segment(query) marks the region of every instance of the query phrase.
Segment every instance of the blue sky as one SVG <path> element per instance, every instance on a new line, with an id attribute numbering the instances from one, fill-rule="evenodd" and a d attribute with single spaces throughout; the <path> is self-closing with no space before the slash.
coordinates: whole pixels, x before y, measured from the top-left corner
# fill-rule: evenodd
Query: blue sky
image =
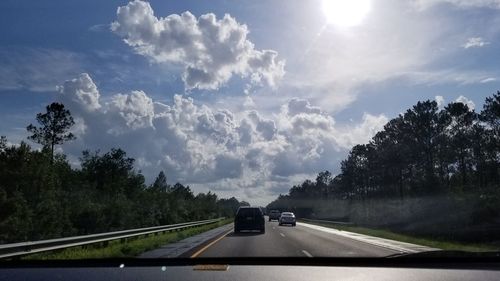
<path id="1" fill-rule="evenodd" d="M 263 205 L 281 192 L 322 170 L 338 171 L 340 162 L 352 145 L 366 142 L 388 121 L 420 100 L 437 99 L 445 103 L 460 100 L 481 109 L 484 99 L 500 89 L 500 0 L 416 0 L 412 1 L 368 0 L 346 1 L 352 6 L 326 5 L 324 1 L 284 1 L 135 1 L 0 1 L 0 133 L 14 144 L 26 139 L 25 127 L 52 101 L 63 101 L 78 121 L 74 129 L 78 139 L 59 148 L 76 166 L 81 150 L 88 148 L 105 150 L 119 145 L 137 160 L 137 166 L 150 181 L 163 169 L 171 182 L 179 180 L 190 185 L 196 191 L 212 190 L 223 196 L 232 195 Z"/>

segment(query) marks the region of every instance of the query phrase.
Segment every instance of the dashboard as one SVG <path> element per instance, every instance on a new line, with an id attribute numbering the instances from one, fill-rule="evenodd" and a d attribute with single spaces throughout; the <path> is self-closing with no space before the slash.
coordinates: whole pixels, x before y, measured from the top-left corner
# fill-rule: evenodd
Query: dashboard
<path id="1" fill-rule="evenodd" d="M 193 262 L 192 260 L 187 264 L 177 261 L 167 261 L 155 260 L 152 264 L 146 265 L 147 260 L 139 264 L 128 261 L 118 261 L 104 265 L 93 262 L 74 264 L 61 264 L 41 261 L 27 266 L 14 263 L 6 263 L 0 264 L 0 281 L 29 280 L 169 280 L 225 280 L 229 281 L 272 280 L 279 281 L 302 280 L 368 280 L 372 281 L 383 280 L 496 280 L 500 280 L 500 268 L 498 262 L 482 262 L 466 263 L 462 261 L 456 262 L 434 263 L 429 262 L 417 263 L 411 261 L 399 262 L 367 262 L 363 261 L 356 263 L 352 260 L 347 260 L 330 264 L 324 261 L 315 266 L 313 261 L 308 264 L 297 262 L 291 265 L 284 265 L 279 262 L 273 264 L 249 265 L 250 261 L 243 261 L 239 260 L 234 264 L 220 260 L 214 261 Z M 263 258 L 263 263 L 270 260 Z M 251 262 L 257 262 L 257 258 Z M 348 263 L 352 262 L 353 267 Z"/>

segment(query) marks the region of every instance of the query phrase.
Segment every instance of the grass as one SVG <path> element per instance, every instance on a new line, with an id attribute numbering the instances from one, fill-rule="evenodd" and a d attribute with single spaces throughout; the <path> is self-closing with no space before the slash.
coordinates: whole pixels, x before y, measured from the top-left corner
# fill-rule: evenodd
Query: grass
<path id="1" fill-rule="evenodd" d="M 140 238 L 122 243 L 118 240 L 110 241 L 107 246 L 101 248 L 99 244 L 83 246 L 47 252 L 39 253 L 23 257 L 22 259 L 37 260 L 62 259 L 64 260 L 71 259 L 85 259 L 108 258 L 113 258 L 134 257 L 144 252 L 158 248 L 166 244 L 172 243 L 183 239 L 192 236 L 202 233 L 214 228 L 225 225 L 232 222 L 232 219 L 226 219 L 212 224 L 190 228 L 176 232 L 168 232 L 164 234 L 152 235 L 144 238 Z"/>
<path id="2" fill-rule="evenodd" d="M 448 241 L 437 239 L 432 239 L 425 237 L 419 237 L 398 233 L 384 229 L 375 229 L 356 226 L 349 226 L 330 223 L 322 223 L 307 221 L 304 222 L 345 231 L 353 232 L 361 234 L 383 238 L 420 245 L 446 250 L 469 251 L 477 252 L 478 251 L 497 251 L 500 249 L 499 245 L 482 243 L 473 243 L 469 244 L 453 241 Z"/>

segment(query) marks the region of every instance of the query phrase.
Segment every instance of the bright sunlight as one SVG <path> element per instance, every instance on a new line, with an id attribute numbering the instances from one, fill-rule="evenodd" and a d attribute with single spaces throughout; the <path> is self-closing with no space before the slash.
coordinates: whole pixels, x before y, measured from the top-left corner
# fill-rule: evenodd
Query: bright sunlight
<path id="1" fill-rule="evenodd" d="M 371 8 L 371 0 L 323 0 L 322 4 L 322 8 L 325 15 L 329 23 L 342 27 L 349 27 L 359 25 L 367 15 Z"/>

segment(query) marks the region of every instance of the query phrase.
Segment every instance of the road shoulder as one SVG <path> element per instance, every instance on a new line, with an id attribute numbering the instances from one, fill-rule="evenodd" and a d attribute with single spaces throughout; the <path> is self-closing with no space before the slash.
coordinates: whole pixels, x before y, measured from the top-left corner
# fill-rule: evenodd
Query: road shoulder
<path id="1" fill-rule="evenodd" d="M 223 235 L 233 228 L 233 224 L 231 223 L 210 230 L 197 235 L 192 236 L 177 242 L 168 244 L 161 247 L 160 248 L 145 252 L 138 256 L 138 258 L 166 258 L 185 257 L 189 257 L 199 249 L 214 240 Z"/>
<path id="2" fill-rule="evenodd" d="M 393 250 L 402 253 L 415 253 L 428 251 L 432 251 L 441 250 L 435 248 L 393 240 L 371 236 L 352 232 L 340 230 L 308 223 L 301 222 L 297 222 L 297 224 L 306 227 L 340 236 L 348 238 L 365 243 L 376 246 Z"/>

